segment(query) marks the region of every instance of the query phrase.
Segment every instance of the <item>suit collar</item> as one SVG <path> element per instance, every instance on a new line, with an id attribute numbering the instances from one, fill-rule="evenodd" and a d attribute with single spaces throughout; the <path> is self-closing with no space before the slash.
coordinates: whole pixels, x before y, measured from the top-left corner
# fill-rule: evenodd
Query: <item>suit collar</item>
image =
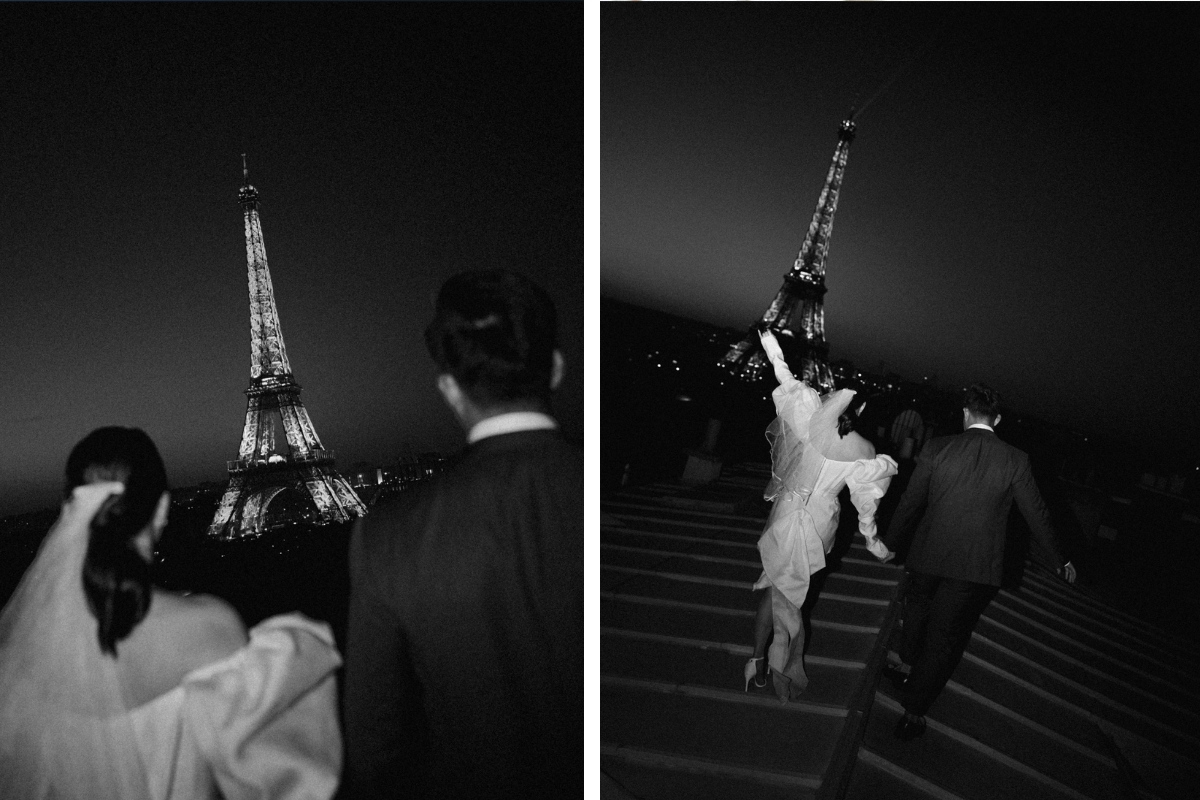
<path id="1" fill-rule="evenodd" d="M 532 430 L 538 430 L 557 429 L 558 425 L 554 419 L 546 414 L 538 412 L 511 412 L 490 417 L 474 425 L 468 435 L 468 444 L 473 444 L 486 438 L 511 433 Z"/>
<path id="2" fill-rule="evenodd" d="M 459 454 L 502 451 L 525 448 L 550 439 L 562 439 L 562 434 L 557 428 L 551 429 L 540 429 L 522 430 L 490 436 L 467 445 Z"/>

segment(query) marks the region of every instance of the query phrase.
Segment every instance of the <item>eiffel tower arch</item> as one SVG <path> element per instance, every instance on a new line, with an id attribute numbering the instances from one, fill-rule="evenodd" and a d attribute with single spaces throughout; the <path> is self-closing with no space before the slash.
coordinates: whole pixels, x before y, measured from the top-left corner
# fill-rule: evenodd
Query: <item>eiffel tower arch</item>
<path id="1" fill-rule="evenodd" d="M 265 252 L 256 189 L 250 185 L 244 162 L 244 183 L 239 193 L 245 225 L 251 324 L 251 375 L 244 428 L 237 460 L 227 462 L 230 481 L 207 532 L 210 537 L 232 539 L 263 534 L 276 521 L 327 523 L 346 521 L 366 513 L 366 507 L 344 478 L 335 471 L 334 452 L 324 448 L 300 399 L 301 386 L 295 382 L 285 350 Z M 278 500 L 281 496 L 304 502 L 291 502 L 284 513 Z"/>

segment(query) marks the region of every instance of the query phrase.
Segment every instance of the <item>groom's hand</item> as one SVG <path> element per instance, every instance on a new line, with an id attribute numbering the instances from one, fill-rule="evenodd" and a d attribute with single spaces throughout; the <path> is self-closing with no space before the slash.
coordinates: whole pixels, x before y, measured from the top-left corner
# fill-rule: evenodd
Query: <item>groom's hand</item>
<path id="1" fill-rule="evenodd" d="M 1071 562 L 1067 562 L 1059 571 L 1060 576 L 1067 582 L 1072 585 L 1075 582 L 1077 575 L 1076 569 Z"/>

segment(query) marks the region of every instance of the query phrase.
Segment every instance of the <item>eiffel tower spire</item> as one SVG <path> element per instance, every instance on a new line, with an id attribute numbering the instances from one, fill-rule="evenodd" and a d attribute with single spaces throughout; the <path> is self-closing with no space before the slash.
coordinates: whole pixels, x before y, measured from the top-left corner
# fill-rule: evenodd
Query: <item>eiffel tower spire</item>
<path id="1" fill-rule="evenodd" d="M 268 506 L 276 500 L 274 519 L 292 521 L 342 522 L 365 513 L 367 509 L 346 481 L 334 470 L 334 454 L 324 448 L 299 397 L 301 388 L 294 380 L 283 341 L 263 239 L 257 191 L 250 183 L 243 153 L 244 182 L 238 195 L 243 211 L 247 258 L 251 327 L 251 377 L 245 423 L 237 460 L 228 462 L 230 482 L 208 531 L 210 536 L 233 538 L 262 533 L 268 525 Z M 276 448 L 278 424 L 282 424 L 287 452 Z"/>
<path id="2" fill-rule="evenodd" d="M 853 110 L 841 124 L 833 158 L 811 222 L 797 258 L 791 270 L 784 275 L 784 283 L 758 324 L 765 324 L 774 332 L 785 348 L 800 353 L 802 378 L 821 393 L 833 389 L 833 378 L 828 363 L 828 348 L 824 334 L 823 297 L 825 293 L 825 266 L 838 199 L 850 147 L 856 132 Z M 769 367 L 759 341 L 756 325 L 752 325 L 746 336 L 729 350 L 720 363 L 744 381 L 754 382 L 763 379 Z"/>

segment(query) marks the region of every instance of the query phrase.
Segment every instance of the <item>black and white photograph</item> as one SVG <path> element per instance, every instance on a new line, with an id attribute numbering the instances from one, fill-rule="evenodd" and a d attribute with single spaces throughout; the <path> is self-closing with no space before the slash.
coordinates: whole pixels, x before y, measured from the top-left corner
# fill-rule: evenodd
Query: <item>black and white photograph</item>
<path id="1" fill-rule="evenodd" d="M 0 796 L 8 800 L 183 800 L 578 796 L 584 755 L 584 245 L 582 4 L 566 3 L 99 3 L 0 3 L 0 750 Z"/>
<path id="2" fill-rule="evenodd" d="M 1200 416 L 1197 197 L 1195 28 L 1177 4 L 607 3 L 600 8 L 600 256 L 599 759 L 602 796 L 617 798 L 1189 798 L 1200 779 L 1200 603 Z"/>

